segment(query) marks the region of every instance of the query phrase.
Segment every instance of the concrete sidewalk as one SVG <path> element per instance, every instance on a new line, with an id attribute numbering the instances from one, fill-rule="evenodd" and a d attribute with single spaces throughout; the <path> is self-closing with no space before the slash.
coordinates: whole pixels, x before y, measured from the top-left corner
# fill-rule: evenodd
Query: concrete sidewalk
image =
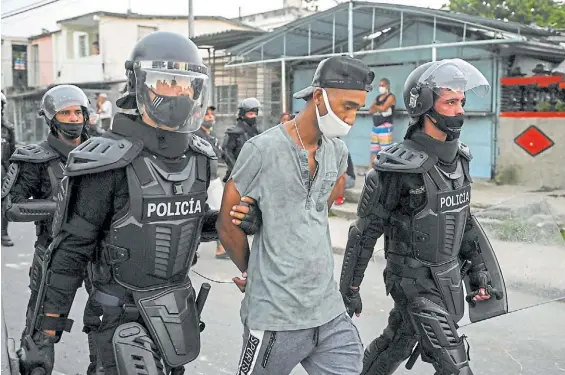
<path id="1" fill-rule="evenodd" d="M 524 186 L 502 185 L 497 185 L 493 183 L 479 180 L 473 183 L 471 197 L 471 205 L 472 209 L 477 210 L 487 209 L 508 201 L 525 202 L 532 200 L 539 200 L 543 198 L 550 208 L 551 212 L 560 227 L 565 229 L 565 190 L 561 190 L 549 192 L 532 191 L 532 189 Z M 356 181 L 356 186 L 352 189 L 345 190 L 345 204 L 338 206 L 334 205 L 330 211 L 338 217 L 347 220 L 354 220 L 356 217 L 357 203 L 361 196 L 364 181 L 364 177 L 357 176 Z"/>

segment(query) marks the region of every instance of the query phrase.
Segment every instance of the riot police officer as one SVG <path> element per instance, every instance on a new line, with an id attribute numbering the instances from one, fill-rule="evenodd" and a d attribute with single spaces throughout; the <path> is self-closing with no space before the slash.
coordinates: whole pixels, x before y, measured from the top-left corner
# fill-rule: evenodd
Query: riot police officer
<path id="1" fill-rule="evenodd" d="M 88 139 L 86 128 L 89 120 L 88 109 L 89 100 L 81 89 L 72 85 L 59 85 L 46 92 L 41 101 L 39 114 L 44 117 L 50 131 L 46 141 L 36 144 L 31 144 L 18 148 L 10 158 L 11 164 L 2 188 L 2 201 L 6 217 L 10 221 L 26 222 L 35 221 L 37 240 L 30 275 L 30 284 L 31 294 L 28 305 L 26 315 L 28 321 L 32 319 L 34 309 L 40 284 L 41 262 L 48 247 L 52 241 L 52 220 L 56 205 L 55 200 L 63 175 L 63 169 L 69 153 L 76 146 Z M 90 364 L 86 374 L 94 374 L 96 366 L 96 352 L 93 342 L 92 331 L 96 329 L 100 323 L 99 316 L 103 314 L 99 305 L 89 298 L 84 314 L 84 330 L 89 337 Z M 90 279 L 85 275 L 85 287 L 90 295 L 91 289 Z M 77 278 L 75 282 L 80 283 L 83 279 Z M 23 337 L 28 333 L 24 330 Z"/>
<path id="2" fill-rule="evenodd" d="M 7 99 L 2 91 L 1 96 L 1 142 L 2 140 L 1 149 L 1 176 L 3 182 L 9 167 L 9 159 L 15 150 L 16 149 L 14 129 L 13 125 L 6 120 L 4 114 L 4 110 L 7 103 Z M 8 233 L 8 222 L 4 216 L 4 210 L 2 210 L 1 237 L 1 242 L 2 246 L 14 246 L 13 242 Z"/>
<path id="3" fill-rule="evenodd" d="M 138 41 L 125 65 L 129 91 L 115 103 L 122 109 L 137 109 L 137 115 L 115 114 L 113 128 L 100 137 L 93 137 L 70 153 L 60 191 L 53 226 L 54 239 L 44 258 L 42 280 L 33 320 L 29 324 L 29 332 L 46 332 L 49 340 L 37 340 L 34 335 L 28 336 L 21 351 L 22 362 L 26 363 L 26 353 L 36 348 L 46 360 L 33 362 L 28 367 L 41 366 L 50 371 L 54 345 L 70 327 L 68 316 L 82 270 L 92 261 L 91 270 L 93 285 L 92 297 L 103 306 L 102 323 L 94 335 L 100 359 L 106 375 L 138 373 L 141 365 L 147 374 L 182 373 L 183 366 L 197 357 L 200 349 L 200 315 L 204 299 L 198 299 L 188 275 L 199 242 L 217 240 L 215 228 L 217 213 L 206 209 L 206 192 L 210 178 L 210 162 L 216 157 L 210 144 L 191 133 L 199 128 L 206 107 L 210 82 L 207 69 L 195 44 L 184 36 L 168 32 L 154 32 Z"/>
<path id="4" fill-rule="evenodd" d="M 386 292 L 392 296 L 395 305 L 389 315 L 388 328 L 366 348 L 362 374 L 381 375 L 392 374 L 404 360 L 412 356 L 411 363 L 421 354 L 423 361 L 433 364 L 437 375 L 472 375 L 463 337 L 457 333 L 457 323 L 464 314 L 463 278 L 468 277 L 471 292 L 467 299 L 470 304 L 480 303 L 487 304 L 503 297 L 503 293 L 492 288 L 491 275 L 499 274 L 498 264 L 488 264 L 483 256 L 493 249 L 477 245 L 485 232 L 479 231 L 479 223 L 469 211 L 471 183 L 469 172 L 470 150 L 458 140 L 464 121 L 464 106 L 466 98 L 471 92 L 485 96 L 490 86 L 484 76 L 470 64 L 460 59 L 449 59 L 425 64 L 415 69 L 406 80 L 404 88 L 404 99 L 411 121 L 404 141 L 383 150 L 366 179 L 355 223 L 351 226 L 342 269 L 340 290 L 349 313 L 360 315 L 362 308 L 359 287 L 378 238 L 384 234 L 387 264 L 384 274 Z"/>
<path id="5" fill-rule="evenodd" d="M 249 139 L 259 134 L 260 132 L 257 127 L 257 117 L 262 104 L 255 98 L 247 98 L 239 103 L 237 121 L 236 125 L 226 130 L 225 137 L 222 146 L 223 154 L 223 158 L 227 166 L 227 171 L 224 179 L 224 183 L 228 180 L 232 169 L 242 148 L 244 143 Z"/>

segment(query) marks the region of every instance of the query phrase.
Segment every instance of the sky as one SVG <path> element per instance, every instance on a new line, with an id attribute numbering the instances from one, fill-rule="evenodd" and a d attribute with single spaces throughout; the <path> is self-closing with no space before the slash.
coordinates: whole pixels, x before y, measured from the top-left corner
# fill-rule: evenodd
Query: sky
<path id="1" fill-rule="evenodd" d="M 59 1 L 25 13 L 1 20 L 1 34 L 8 36 L 28 36 L 40 34 L 43 28 L 52 31 L 57 29 L 56 21 L 96 11 L 105 11 L 123 13 L 131 6 L 132 12 L 145 14 L 188 15 L 188 0 L 160 0 L 156 1 L 140 0 L 59 0 Z M 283 0 L 193 0 L 194 15 L 209 15 L 233 18 L 238 16 L 240 7 L 242 15 L 258 13 L 283 7 Z M 1 10 L 2 16 L 11 11 L 25 7 L 31 4 L 38 4 L 48 2 L 53 0 L 1 0 Z M 422 0 L 381 0 L 381 2 L 418 6 L 422 4 Z M 334 6 L 338 0 L 319 0 L 319 7 L 323 10 Z M 447 0 L 427 0 L 426 4 L 431 8 L 437 8 L 443 5 Z"/>

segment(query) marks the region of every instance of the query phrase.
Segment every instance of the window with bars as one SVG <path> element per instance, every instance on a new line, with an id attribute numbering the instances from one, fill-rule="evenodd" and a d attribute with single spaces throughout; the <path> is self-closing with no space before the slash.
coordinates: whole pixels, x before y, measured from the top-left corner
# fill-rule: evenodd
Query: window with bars
<path id="1" fill-rule="evenodd" d="M 224 85 L 222 86 L 218 86 L 215 88 L 216 92 L 216 106 L 218 109 L 218 113 L 227 114 L 234 114 L 237 112 L 238 98 L 238 85 Z"/>

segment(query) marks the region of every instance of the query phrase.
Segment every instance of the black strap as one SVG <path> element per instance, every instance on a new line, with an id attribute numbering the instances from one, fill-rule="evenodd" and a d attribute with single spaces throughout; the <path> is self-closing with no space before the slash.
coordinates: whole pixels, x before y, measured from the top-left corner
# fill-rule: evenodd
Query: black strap
<path id="1" fill-rule="evenodd" d="M 150 171 L 143 157 L 136 157 L 131 164 L 135 174 L 137 177 L 141 186 L 145 186 L 154 181 Z"/>
<path id="2" fill-rule="evenodd" d="M 401 256 L 394 254 L 387 254 L 387 267 L 392 273 L 396 275 L 404 278 L 408 278 L 416 280 L 425 277 L 431 277 L 431 273 L 430 269 L 417 260 L 409 257 Z"/>
<path id="3" fill-rule="evenodd" d="M 42 314 L 38 316 L 36 327 L 37 330 L 45 331 L 46 330 L 51 330 L 59 332 L 61 331 L 70 332 L 74 321 L 71 319 L 60 317 L 53 317 Z"/>
<path id="4" fill-rule="evenodd" d="M 58 273 L 55 273 L 48 269 L 46 279 L 46 286 L 54 286 L 58 289 L 75 291 L 81 286 L 83 279 L 82 275 L 75 276 L 73 275 L 66 275 Z"/>
<path id="5" fill-rule="evenodd" d="M 441 176 L 439 171 L 438 171 L 437 167 L 432 167 L 428 172 L 428 174 L 432 180 L 436 185 L 440 191 L 443 191 L 450 190 L 450 187 L 443 177 Z"/>
<path id="6" fill-rule="evenodd" d="M 90 297 L 99 303 L 106 306 L 119 307 L 121 306 L 123 309 L 123 318 L 127 321 L 136 321 L 139 319 L 140 315 L 138 307 L 134 304 L 130 304 L 126 303 L 120 298 L 107 293 L 101 291 L 97 289 L 94 289 Z"/>

